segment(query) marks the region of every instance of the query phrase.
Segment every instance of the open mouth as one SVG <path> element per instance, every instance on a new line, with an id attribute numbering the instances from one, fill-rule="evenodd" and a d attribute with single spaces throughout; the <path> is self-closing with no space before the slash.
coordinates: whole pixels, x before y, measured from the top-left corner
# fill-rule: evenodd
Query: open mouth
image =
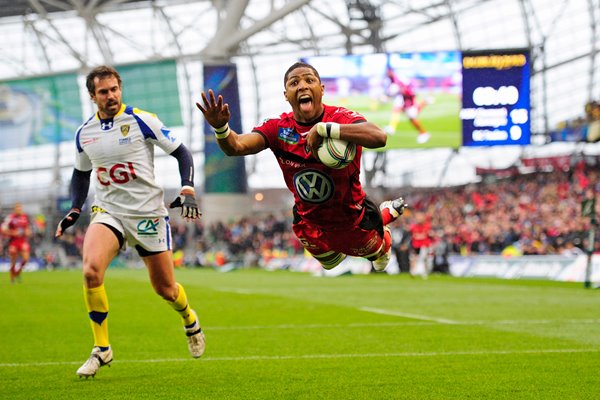
<path id="1" fill-rule="evenodd" d="M 308 95 L 304 95 L 300 96 L 299 101 L 300 108 L 303 112 L 307 112 L 311 110 L 312 104 L 312 98 Z"/>

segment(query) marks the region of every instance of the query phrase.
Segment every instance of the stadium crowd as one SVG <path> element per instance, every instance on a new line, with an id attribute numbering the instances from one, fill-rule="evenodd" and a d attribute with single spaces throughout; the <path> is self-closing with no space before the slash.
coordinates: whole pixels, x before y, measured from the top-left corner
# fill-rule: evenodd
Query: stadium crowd
<path id="1" fill-rule="evenodd" d="M 414 245 L 410 230 L 420 223 L 424 224 L 427 237 L 424 243 L 439 262 L 442 271 L 449 255 L 572 255 L 583 254 L 587 248 L 590 219 L 581 215 L 581 205 L 587 193 L 600 193 L 600 170 L 595 163 L 586 164 L 580 162 L 571 168 L 544 172 L 522 173 L 510 177 L 455 187 L 428 189 L 414 188 L 394 195 L 403 195 L 410 208 L 392 226 L 395 250 L 400 265 L 403 252 Z M 221 266 L 232 262 L 242 265 L 263 265 L 272 258 L 302 254 L 303 248 L 291 231 L 292 214 L 286 211 L 275 214 L 250 216 L 235 220 L 219 222 L 206 227 L 200 220 L 193 224 L 186 224 L 176 218 L 172 219 L 175 265 Z M 85 229 L 77 227 L 71 232 L 67 233 L 63 239 L 49 246 L 44 246 L 39 229 L 32 243 L 33 255 L 52 265 L 78 266 Z M 600 236 L 596 230 L 595 251 L 600 251 Z M 2 239 L 3 256 L 6 256 L 6 240 Z M 128 258 L 127 251 L 122 257 Z"/>
<path id="2" fill-rule="evenodd" d="M 518 254 L 562 254 L 572 250 L 572 246 L 584 250 L 590 220 L 581 216 L 581 205 L 588 190 L 600 191 L 600 172 L 595 168 L 580 165 L 572 171 L 557 171 L 542 173 L 521 174 L 512 178 L 488 184 L 474 184 L 458 188 L 446 188 L 424 192 L 416 191 L 406 196 L 414 214 L 424 213 L 431 222 L 432 241 L 446 240 L 452 253 L 469 254 L 504 254 L 512 249 Z M 412 223 L 405 218 L 400 224 Z"/>

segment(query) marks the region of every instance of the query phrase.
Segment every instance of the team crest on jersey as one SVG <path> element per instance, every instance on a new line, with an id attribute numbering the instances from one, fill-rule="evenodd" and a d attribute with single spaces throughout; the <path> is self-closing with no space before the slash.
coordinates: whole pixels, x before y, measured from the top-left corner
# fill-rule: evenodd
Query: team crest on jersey
<path id="1" fill-rule="evenodd" d="M 278 138 L 286 143 L 291 144 L 297 144 L 299 140 L 300 136 L 293 128 L 279 128 L 278 134 Z"/>
<path id="2" fill-rule="evenodd" d="M 147 219 L 141 220 L 137 225 L 137 231 L 138 235 L 143 236 L 151 236 L 158 235 L 159 218 L 151 219 L 153 220 Z"/>
<path id="3" fill-rule="evenodd" d="M 297 193 L 301 200 L 311 203 L 318 204 L 325 202 L 333 197 L 335 187 L 332 179 L 327 175 L 318 170 L 312 169 L 306 169 L 294 175 L 293 182 Z"/>
<path id="4" fill-rule="evenodd" d="M 102 130 L 105 131 L 111 130 L 113 127 L 113 120 L 111 119 L 107 120 L 101 120 L 100 125 Z"/>
<path id="5" fill-rule="evenodd" d="M 130 125 L 126 124 L 127 125 L 123 125 L 120 127 L 121 133 L 123 136 L 127 136 L 129 132 L 130 128 Z"/>

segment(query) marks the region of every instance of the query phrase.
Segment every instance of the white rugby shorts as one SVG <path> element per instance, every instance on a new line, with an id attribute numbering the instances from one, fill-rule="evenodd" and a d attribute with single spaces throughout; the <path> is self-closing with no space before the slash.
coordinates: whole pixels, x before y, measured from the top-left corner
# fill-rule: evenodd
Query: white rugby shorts
<path id="1" fill-rule="evenodd" d="M 116 217 L 102 210 L 92 212 L 90 224 L 100 223 L 108 225 L 114 228 L 122 234 L 127 244 L 134 248 L 138 245 L 149 252 L 158 252 L 172 250 L 172 245 L 171 230 L 168 217 L 160 216 L 128 217 Z"/>

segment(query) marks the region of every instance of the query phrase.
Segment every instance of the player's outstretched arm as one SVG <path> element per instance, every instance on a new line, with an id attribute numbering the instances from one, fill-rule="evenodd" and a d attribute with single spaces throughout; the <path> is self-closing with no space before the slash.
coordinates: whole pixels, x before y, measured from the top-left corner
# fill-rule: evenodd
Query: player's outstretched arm
<path id="1" fill-rule="evenodd" d="M 203 114 L 207 122 L 213 127 L 216 139 L 219 146 L 226 155 L 231 156 L 239 156 L 255 154 L 265 149 L 265 142 L 263 136 L 257 133 L 248 133 L 243 135 L 239 135 L 229 127 L 230 112 L 228 104 L 223 102 L 223 98 L 220 94 L 217 98 L 210 88 L 207 94 L 202 92 L 202 104 L 197 102 L 196 105 Z"/>

